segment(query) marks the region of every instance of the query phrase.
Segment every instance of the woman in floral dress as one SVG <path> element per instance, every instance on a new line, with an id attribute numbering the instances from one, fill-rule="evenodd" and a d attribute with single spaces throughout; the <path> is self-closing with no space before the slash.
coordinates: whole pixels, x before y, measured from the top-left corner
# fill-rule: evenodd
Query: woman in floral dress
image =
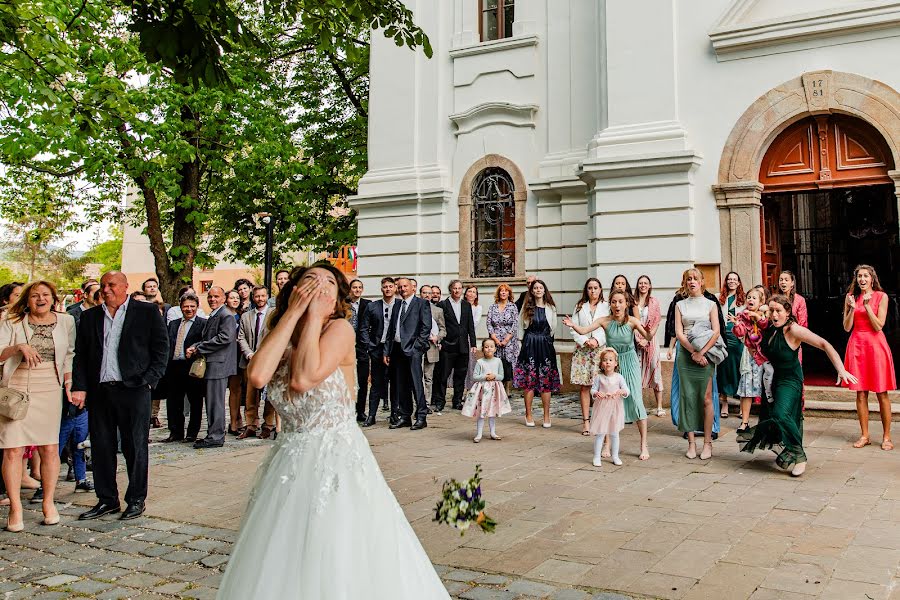
<path id="1" fill-rule="evenodd" d="M 535 393 L 540 394 L 543 410 L 543 428 L 551 428 L 550 415 L 550 393 L 559 391 L 561 384 L 554 343 L 554 334 L 557 318 L 556 307 L 551 295 L 544 282 L 536 279 L 526 293 L 518 325 L 519 334 L 522 339 L 522 344 L 518 359 L 514 367 L 514 386 L 524 391 L 526 427 L 534 427 L 532 405 Z"/>
<path id="2" fill-rule="evenodd" d="M 513 366 L 517 361 L 521 345 L 517 335 L 519 316 L 518 310 L 512 299 L 512 289 L 505 283 L 497 287 L 494 296 L 495 303 L 488 309 L 486 325 L 489 337 L 495 342 L 497 349 L 495 356 L 501 359 L 504 369 L 503 381 L 508 393 L 513 376 Z"/>

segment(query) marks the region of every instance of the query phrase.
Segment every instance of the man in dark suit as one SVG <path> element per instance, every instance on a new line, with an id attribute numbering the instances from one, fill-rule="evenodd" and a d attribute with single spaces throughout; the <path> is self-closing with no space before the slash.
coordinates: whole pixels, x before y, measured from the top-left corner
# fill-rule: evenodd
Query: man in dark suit
<path id="1" fill-rule="evenodd" d="M 94 301 L 94 295 L 100 288 L 100 284 L 96 281 L 91 279 L 84 282 L 82 286 L 83 300 L 69 307 L 66 312 L 74 318 L 76 323 L 76 328 L 79 323 L 83 312 L 96 305 Z"/>
<path id="2" fill-rule="evenodd" d="M 151 405 L 150 393 L 165 373 L 169 344 L 165 323 L 156 306 L 128 300 L 128 280 L 121 272 L 108 272 L 100 279 L 101 291 L 105 304 L 84 311 L 78 327 L 73 368 L 72 403 L 81 408 L 89 398 L 88 413 L 96 494 L 99 501 L 93 508 L 79 516 L 82 521 L 121 511 L 116 478 L 118 434 L 126 463 L 129 482 L 125 495 L 127 506 L 120 519 L 132 519 L 142 515 L 147 494 L 149 467 L 148 452 Z"/>
<path id="3" fill-rule="evenodd" d="M 433 387 L 432 403 L 435 411 L 439 413 L 443 410 L 446 399 L 447 383 L 450 371 L 453 371 L 453 389 L 452 408 L 461 409 L 467 369 L 470 354 L 474 352 L 477 344 L 474 328 L 474 322 L 471 305 L 462 296 L 463 285 L 459 280 L 452 280 L 449 286 L 450 296 L 439 303 L 444 313 L 446 329 L 446 335 L 441 344 L 441 357 L 438 367 L 441 372 L 435 375 Z"/>
<path id="4" fill-rule="evenodd" d="M 196 358 L 190 359 L 186 358 L 186 349 L 202 341 L 203 329 L 207 320 L 198 316 L 199 298 L 191 292 L 181 297 L 179 306 L 183 317 L 168 323 L 169 344 L 169 360 L 162 386 L 166 392 L 168 428 L 171 434 L 162 441 L 168 443 L 179 441 L 195 442 L 199 431 L 205 387 L 202 380 L 189 376 L 189 370 Z M 185 437 L 184 397 L 187 396 L 190 409 L 190 417 Z"/>
<path id="5" fill-rule="evenodd" d="M 348 300 L 351 307 L 351 323 L 356 333 L 356 352 L 357 380 L 358 388 L 356 406 L 357 422 L 364 422 L 366 418 L 366 403 L 368 392 L 368 384 L 370 369 L 370 359 L 367 349 L 362 342 L 361 329 L 366 308 L 371 301 L 362 297 L 364 287 L 362 282 L 358 279 L 353 279 L 350 284 L 350 296 Z"/>
<path id="6" fill-rule="evenodd" d="M 359 331 L 359 342 L 366 350 L 370 358 L 372 386 L 369 396 L 369 409 L 367 417 L 362 426 L 367 427 L 374 425 L 377 411 L 380 403 L 388 398 L 389 382 L 389 369 L 384 360 L 385 354 L 384 348 L 393 308 L 397 303 L 395 299 L 396 286 L 393 277 L 384 277 L 381 282 L 382 299 L 369 303 L 363 313 L 362 324 Z"/>
<path id="7" fill-rule="evenodd" d="M 527 291 L 529 290 L 532 284 L 536 279 L 536 275 L 528 275 L 526 278 L 526 290 L 521 293 L 515 303 L 515 304 L 520 314 L 521 313 Z"/>
<path id="8" fill-rule="evenodd" d="M 198 354 L 204 356 L 207 364 L 204 378 L 206 382 L 205 393 L 205 403 L 207 415 L 207 434 L 205 438 L 194 443 L 194 449 L 223 447 L 225 437 L 225 399 L 228 377 L 237 373 L 237 324 L 234 313 L 225 304 L 225 290 L 218 286 L 213 286 L 208 293 L 207 300 L 211 308 L 211 312 L 203 329 L 202 341 L 190 347 L 186 352 L 187 358 L 192 358 Z"/>
<path id="9" fill-rule="evenodd" d="M 401 297 L 399 307 L 395 307 L 390 321 L 385 349 L 385 357 L 392 372 L 392 412 L 400 416 L 389 428 L 410 427 L 412 431 L 427 427 L 426 419 L 428 408 L 424 393 L 423 374 L 423 355 L 428 349 L 432 322 L 430 304 L 415 295 L 415 288 L 409 278 L 401 277 L 397 281 Z M 413 404 L 413 395 L 415 398 L 416 412 L 416 420 L 412 423 Z"/>

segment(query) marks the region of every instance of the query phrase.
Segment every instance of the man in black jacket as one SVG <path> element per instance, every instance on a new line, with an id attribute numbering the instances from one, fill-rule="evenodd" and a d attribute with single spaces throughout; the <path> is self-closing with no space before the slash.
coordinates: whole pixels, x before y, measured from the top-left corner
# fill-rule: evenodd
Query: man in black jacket
<path id="1" fill-rule="evenodd" d="M 169 352 L 166 373 L 161 385 L 165 390 L 167 401 L 167 418 L 170 435 L 162 441 L 168 443 L 179 441 L 195 442 L 199 433 L 205 388 L 204 380 L 189 376 L 190 367 L 197 358 L 187 359 L 186 349 L 202 341 L 203 331 L 207 320 L 198 316 L 199 299 L 194 293 L 187 293 L 181 297 L 179 307 L 183 316 L 168 323 Z M 190 409 L 190 416 L 185 437 L 184 397 L 187 396 Z"/>
<path id="2" fill-rule="evenodd" d="M 368 393 L 368 384 L 370 369 L 370 358 L 362 339 L 361 332 L 366 308 L 371 301 L 362 297 L 364 288 L 362 282 L 358 279 L 353 279 L 350 284 L 350 295 L 348 299 L 352 313 L 350 321 L 356 333 L 356 349 L 357 383 L 358 387 L 356 404 L 357 422 L 364 422 L 366 418 L 366 404 Z"/>
<path id="3" fill-rule="evenodd" d="M 78 516 L 82 521 L 121 511 L 116 478 L 117 431 L 121 439 L 122 451 L 126 462 L 129 484 L 125 494 L 127 506 L 120 519 L 132 519 L 142 515 L 147 494 L 149 469 L 148 451 L 151 404 L 150 394 L 165 372 L 169 342 L 164 321 L 155 305 L 131 301 L 128 297 L 128 281 L 123 273 L 110 271 L 101 278 L 101 291 L 105 304 L 84 311 L 78 328 L 73 369 L 72 402 L 80 408 L 88 398 L 89 428 L 92 446 L 93 469 L 98 503 L 90 510 Z"/>
<path id="4" fill-rule="evenodd" d="M 450 371 L 453 370 L 453 392 L 452 405 L 453 409 L 461 409 L 469 358 L 477 346 L 472 309 L 471 305 L 462 297 L 463 286 L 459 280 L 452 280 L 449 285 L 450 297 L 438 303 L 444 312 L 447 333 L 441 345 L 441 356 L 438 366 L 441 372 L 435 374 L 431 401 L 435 411 L 439 413 L 443 410 L 446 399 L 447 383 Z"/>
<path id="5" fill-rule="evenodd" d="M 385 354 L 384 350 L 388 327 L 391 319 L 393 308 L 397 303 L 395 299 L 396 288 L 394 279 L 390 277 L 384 277 L 381 282 L 382 299 L 369 303 L 363 313 L 362 324 L 359 331 L 359 344 L 365 348 L 370 358 L 372 386 L 369 396 L 369 409 L 367 417 L 362 426 L 367 427 L 373 426 L 380 402 L 387 399 L 389 394 L 389 369 L 384 360 Z"/>
<path id="6" fill-rule="evenodd" d="M 424 393 L 423 364 L 423 355 L 428 350 L 431 325 L 431 308 L 430 303 L 416 296 L 414 287 L 410 279 L 401 276 L 397 281 L 400 292 L 399 307 L 395 307 L 390 321 L 385 349 L 385 356 L 392 372 L 391 385 L 396 390 L 392 395 L 392 412 L 399 417 L 391 424 L 390 428 L 410 427 L 413 431 L 427 427 L 426 419 L 428 408 Z M 416 403 L 416 421 L 412 423 L 412 398 L 414 394 Z"/>

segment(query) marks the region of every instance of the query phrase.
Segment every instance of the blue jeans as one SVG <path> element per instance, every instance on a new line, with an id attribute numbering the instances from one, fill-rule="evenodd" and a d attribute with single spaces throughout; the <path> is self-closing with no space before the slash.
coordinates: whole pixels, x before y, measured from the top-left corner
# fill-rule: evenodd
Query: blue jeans
<path id="1" fill-rule="evenodd" d="M 61 421 L 60 430 L 59 445 L 60 453 L 72 437 L 73 445 L 75 448 L 73 455 L 74 468 L 76 480 L 80 482 L 86 479 L 86 470 L 85 453 L 84 449 L 78 449 L 77 445 L 86 440 L 88 436 L 88 411 L 84 411 L 75 417 L 64 417 Z"/>
<path id="2" fill-rule="evenodd" d="M 670 387 L 670 414 L 673 425 L 678 426 L 680 383 L 678 372 L 673 363 L 673 368 L 672 379 Z M 712 432 L 718 434 L 720 430 L 720 417 L 718 407 L 718 392 L 715 369 L 712 376 L 712 395 L 714 410 L 714 415 Z M 675 358 L 681 349 L 681 343 L 676 341 L 675 350 Z M 696 432 L 701 434 L 704 432 Z"/>

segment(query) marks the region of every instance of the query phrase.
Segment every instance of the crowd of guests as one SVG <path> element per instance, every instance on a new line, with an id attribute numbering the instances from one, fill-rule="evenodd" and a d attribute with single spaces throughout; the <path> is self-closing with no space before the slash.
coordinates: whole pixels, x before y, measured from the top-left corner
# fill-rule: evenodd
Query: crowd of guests
<path id="1" fill-rule="evenodd" d="M 524 392 L 525 427 L 536 427 L 532 402 L 540 396 L 542 428 L 551 428 L 551 396 L 562 388 L 561 368 L 554 344 L 560 324 L 569 328 L 575 343 L 569 381 L 581 391 L 582 435 L 595 437 L 593 463 L 599 467 L 606 456 L 619 465 L 619 431 L 634 422 L 640 435 L 639 459 L 650 459 L 643 389 L 653 392 L 656 417 L 665 417 L 660 349 L 655 339 L 663 326 L 669 359 L 675 362 L 669 389 L 672 421 L 688 441 L 687 457 L 708 460 L 730 397 L 740 399 L 739 442 L 743 450 L 778 448 L 778 465 L 800 476 L 807 465 L 802 436 L 803 381 L 801 347 L 804 343 L 825 351 L 838 374 L 838 382 L 856 391 L 861 434 L 854 447 L 869 445 L 868 393 L 877 394 L 883 426 L 882 449 L 892 450 L 889 391 L 896 388 L 892 356 L 883 332 L 889 301 L 872 266 L 857 266 L 845 301 L 843 326 L 851 334 L 843 362 L 831 344 L 808 329 L 806 306 L 790 271 L 781 274 L 776 295 L 759 285 L 746 292 L 738 273 L 728 273 L 717 296 L 708 290 L 701 271 L 688 268 L 664 318 L 649 276 L 639 276 L 633 289 L 625 275 L 615 276 L 607 297 L 600 279 L 589 277 L 570 316 L 562 316 L 545 281 L 529 275 L 525 291 L 514 300 L 511 285 L 499 284 L 486 311 L 476 287 L 452 280 L 446 298 L 440 285 L 419 285 L 413 277 L 383 277 L 378 300 L 366 300 L 361 280 L 349 282 L 350 322 L 355 332 L 358 390 L 355 409 L 361 427 L 375 426 L 380 408 L 392 429 L 424 430 L 429 416 L 443 414 L 449 394 L 451 408 L 476 419 L 475 443 L 481 442 L 486 419 L 491 439 L 500 440 L 495 419 L 511 411 L 508 396 L 513 387 Z M 147 494 L 149 429 L 160 426 L 160 400 L 166 399 L 167 443 L 188 442 L 198 449 L 222 447 L 228 434 L 240 439 L 277 437 L 279 419 L 265 392 L 248 383 L 246 368 L 266 334 L 276 301 L 267 288 L 241 278 L 230 291 L 215 285 L 207 291 L 208 314 L 203 312 L 198 294 L 188 286 L 179 290 L 176 306 L 164 302 L 156 279 L 148 279 L 133 293 L 124 274 L 112 271 L 82 285 L 81 300 L 64 311 L 55 286 L 48 281 L 14 282 L 0 288 L 0 359 L 4 387 L 25 392 L 25 415 L 8 418 L 15 406 L 0 405 L 1 474 L 9 508 L 7 530 L 20 531 L 24 526 L 20 489 L 35 488 L 47 526 L 60 522 L 54 503 L 62 453 L 77 491 L 95 491 L 99 502 L 79 518 L 90 519 L 121 511 L 123 520 L 142 515 Z M 118 451 L 124 456 L 129 482 L 122 511 L 115 477 Z M 94 482 L 88 479 L 84 447 L 90 444 Z M 274 279 L 279 290 L 287 283 L 291 272 L 280 269 Z M 750 426 L 750 409 L 755 400 L 760 406 L 758 423 Z M 484 318 L 488 336 L 478 344 L 476 329 Z M 206 437 L 199 438 L 203 410 L 206 414 Z M 8 394 L 4 403 L 18 402 Z"/>

